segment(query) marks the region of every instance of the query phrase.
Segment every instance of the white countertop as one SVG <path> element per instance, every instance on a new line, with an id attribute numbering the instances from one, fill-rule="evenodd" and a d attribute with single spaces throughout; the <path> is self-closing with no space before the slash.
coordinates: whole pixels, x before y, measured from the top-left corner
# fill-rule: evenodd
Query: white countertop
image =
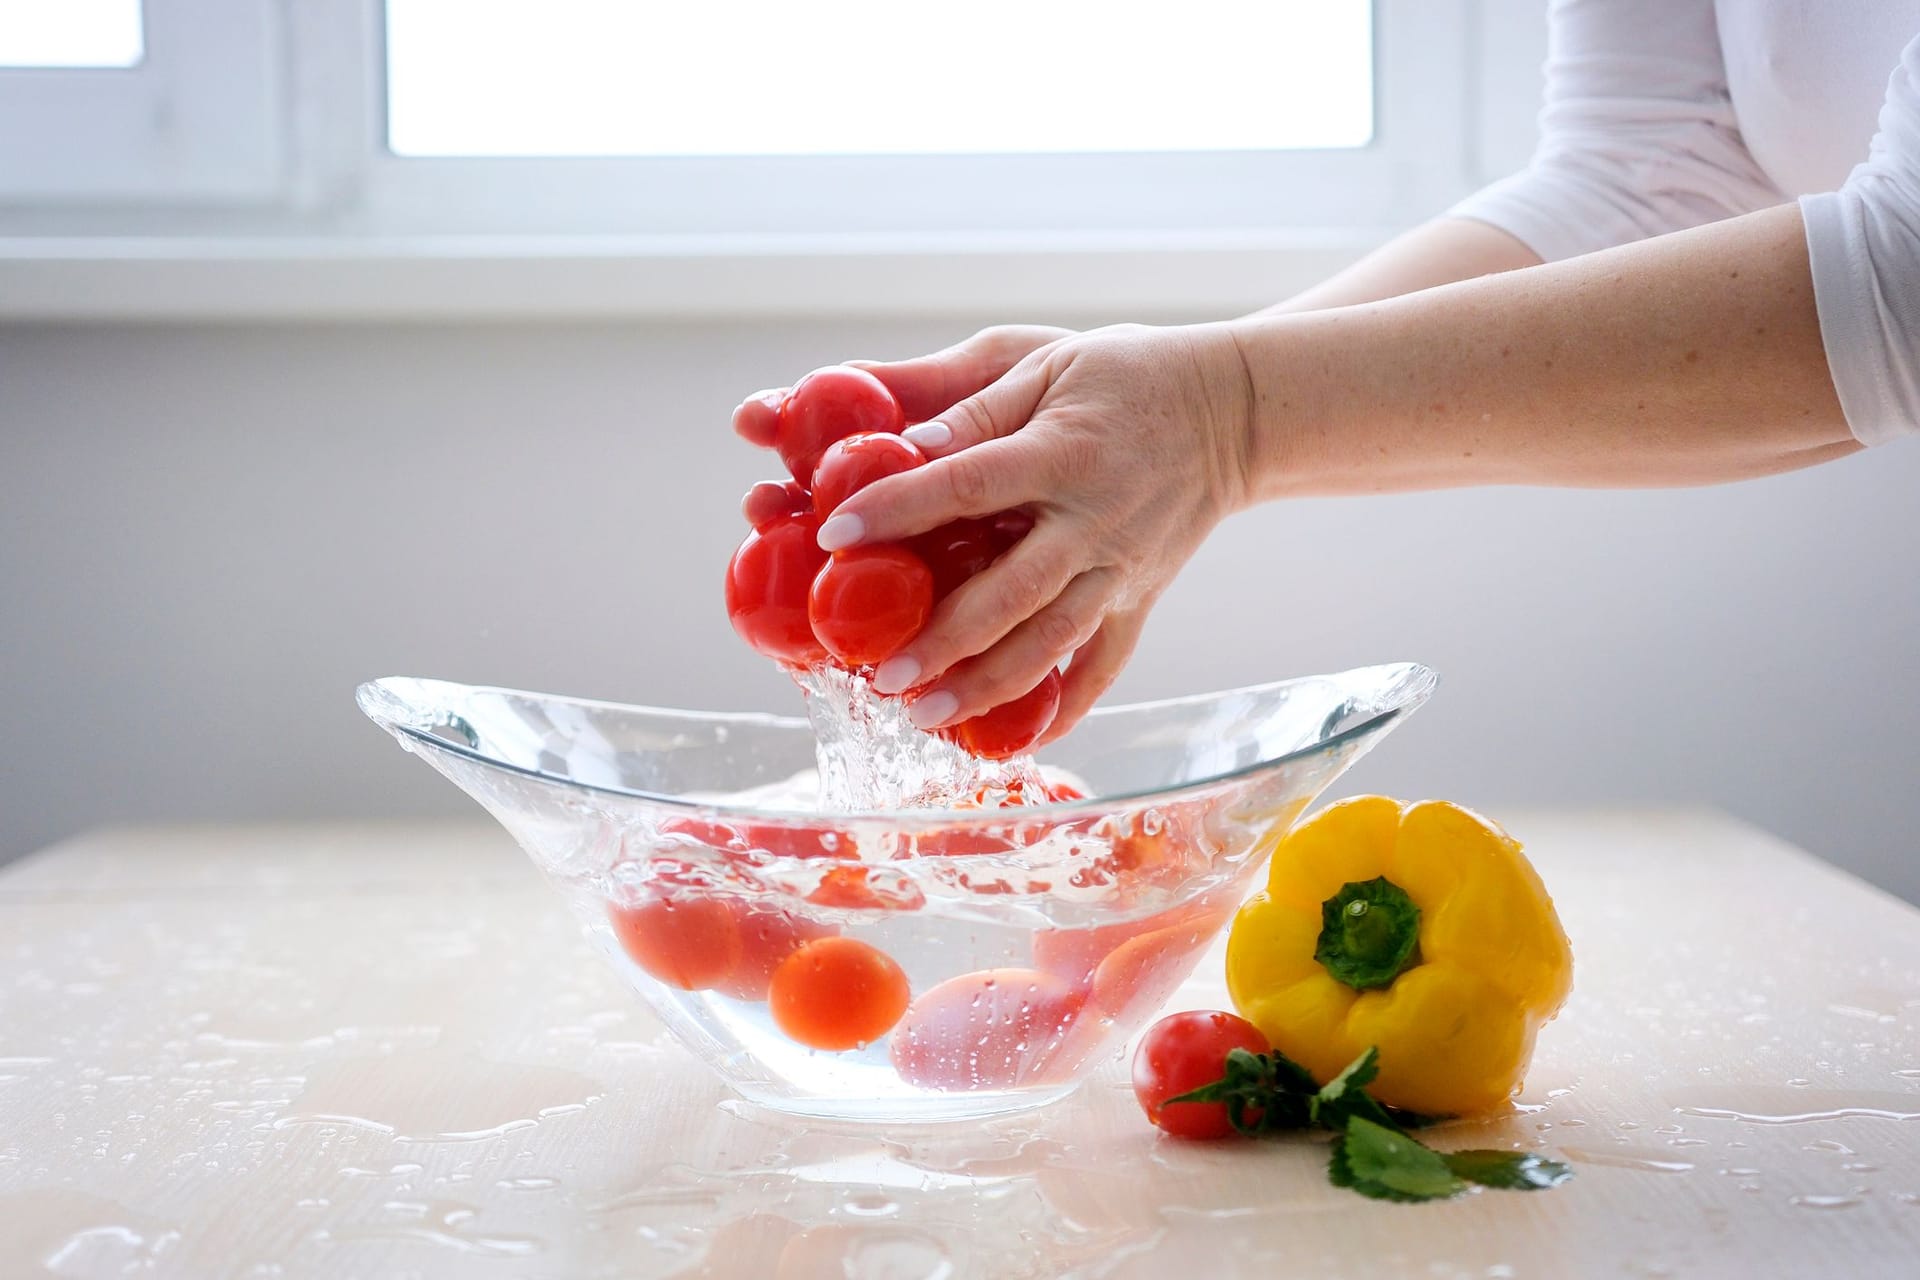
<path id="1" fill-rule="evenodd" d="M 1432 1131 L 1437 1147 L 1531 1145 L 1577 1164 L 1568 1186 L 1534 1194 L 1489 1192 L 1429 1206 L 1375 1203 L 1325 1184 L 1325 1149 L 1312 1139 L 1197 1146 L 1161 1139 L 1141 1119 L 1117 1061 L 1065 1103 L 984 1125 L 872 1130 L 802 1125 L 734 1104 L 619 983 L 499 830 L 461 823 L 125 829 L 77 838 L 0 873 L 0 1276 L 121 1276 L 992 1276 L 1913 1276 L 1920 1261 L 1920 913 L 1748 827 L 1710 814 L 1502 814 L 1552 888 L 1577 951 L 1576 996 L 1543 1036 L 1528 1087 L 1512 1113 Z M 1175 999 L 1179 1007 L 1225 1007 L 1216 956 Z"/>

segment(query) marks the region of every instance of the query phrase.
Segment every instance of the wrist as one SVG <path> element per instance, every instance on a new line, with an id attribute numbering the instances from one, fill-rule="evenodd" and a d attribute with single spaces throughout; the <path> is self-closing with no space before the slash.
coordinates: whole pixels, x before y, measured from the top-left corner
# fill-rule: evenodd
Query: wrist
<path id="1" fill-rule="evenodd" d="M 1212 457 L 1218 469 L 1215 485 L 1221 500 L 1220 517 L 1242 510 L 1262 500 L 1258 446 L 1259 403 L 1253 365 L 1243 343 L 1241 328 L 1245 320 L 1190 325 L 1185 330 L 1202 371 L 1212 438 Z"/>
<path id="2" fill-rule="evenodd" d="M 1322 491 L 1329 452 L 1329 413 L 1338 398 L 1326 394 L 1340 346 L 1326 342 L 1330 314 L 1305 313 L 1297 315 L 1263 314 L 1230 321 L 1220 326 L 1236 355 L 1242 375 L 1245 410 L 1238 443 L 1244 469 L 1244 502 L 1250 505 L 1282 497 L 1305 496 Z"/>

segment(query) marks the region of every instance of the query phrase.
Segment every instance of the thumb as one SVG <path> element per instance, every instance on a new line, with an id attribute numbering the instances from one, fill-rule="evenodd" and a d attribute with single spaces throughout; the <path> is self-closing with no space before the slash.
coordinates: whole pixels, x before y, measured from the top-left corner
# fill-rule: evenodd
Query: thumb
<path id="1" fill-rule="evenodd" d="M 910 423 L 932 419 L 995 382 L 1033 351 L 1071 334 L 1071 330 L 1039 325 L 1007 325 L 987 328 L 956 344 L 924 356 L 896 362 L 850 361 L 851 365 L 874 375 L 893 393 Z"/>

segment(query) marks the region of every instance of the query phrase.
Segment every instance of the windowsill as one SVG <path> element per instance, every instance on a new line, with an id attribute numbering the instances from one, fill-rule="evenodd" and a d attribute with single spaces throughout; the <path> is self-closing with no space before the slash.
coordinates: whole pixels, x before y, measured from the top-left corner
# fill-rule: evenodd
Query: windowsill
<path id="1" fill-rule="evenodd" d="M 990 314 L 1112 314 L 1143 318 L 1242 311 L 1277 300 L 1334 272 L 1389 234 L 1384 228 L 1212 233 L 1021 233 L 936 237 L 907 235 L 703 237 L 452 237 L 372 238 L 0 237 L 0 321 L 94 321 L 652 319 Z"/>

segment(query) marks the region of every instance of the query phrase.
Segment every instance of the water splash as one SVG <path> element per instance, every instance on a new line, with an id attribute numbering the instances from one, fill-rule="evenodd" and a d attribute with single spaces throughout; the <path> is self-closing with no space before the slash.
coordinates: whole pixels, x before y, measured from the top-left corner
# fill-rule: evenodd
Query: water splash
<path id="1" fill-rule="evenodd" d="M 941 738 L 914 727 L 902 699 L 877 695 L 866 676 L 823 665 L 793 674 L 803 693 L 815 737 L 821 808 L 826 811 L 871 812 L 903 808 L 950 808 L 963 801 L 994 808 L 1044 797 L 1044 782 L 1030 755 L 1000 763 L 980 760 Z"/>

